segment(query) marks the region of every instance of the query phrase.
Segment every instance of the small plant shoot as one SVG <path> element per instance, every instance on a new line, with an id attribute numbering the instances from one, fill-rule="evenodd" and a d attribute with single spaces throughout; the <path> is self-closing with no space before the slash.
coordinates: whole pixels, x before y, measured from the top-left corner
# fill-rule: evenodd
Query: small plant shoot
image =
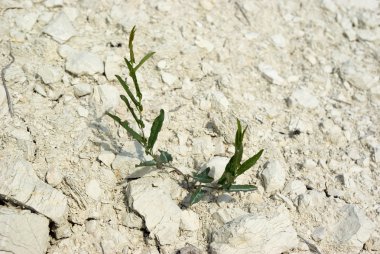
<path id="1" fill-rule="evenodd" d="M 150 166 L 158 168 L 156 169 L 170 168 L 185 178 L 190 195 L 189 206 L 199 202 L 208 192 L 213 191 L 235 192 L 244 191 L 252 191 L 258 189 L 253 185 L 235 185 L 236 178 L 244 173 L 249 169 L 254 166 L 261 156 L 264 150 L 261 150 L 244 162 L 242 162 L 243 152 L 243 140 L 247 127 L 242 130 L 241 122 L 237 119 L 237 130 L 235 136 L 235 151 L 233 155 L 226 166 L 222 175 L 217 181 L 209 176 L 210 167 L 194 175 L 185 175 L 178 169 L 171 164 L 173 158 L 171 154 L 161 149 L 157 149 L 158 153 L 154 153 L 154 147 L 164 122 L 165 113 L 162 108 L 158 115 L 153 121 L 149 136 L 146 136 L 144 132 L 145 125 L 143 115 L 142 95 L 136 74 L 137 70 L 156 53 L 154 52 L 149 52 L 137 63 L 133 49 L 133 42 L 137 28 L 133 27 L 130 33 L 128 47 L 129 45 L 129 59 L 124 59 L 131 79 L 133 83 L 133 87 L 124 79 L 120 75 L 115 75 L 118 81 L 125 91 L 127 96 L 120 95 L 121 100 L 123 101 L 138 127 L 138 130 L 133 129 L 127 120 L 123 120 L 118 116 L 108 112 L 106 114 L 126 130 L 128 134 L 142 146 L 146 155 L 150 155 L 153 159 L 149 161 L 143 161 L 135 167 Z"/>

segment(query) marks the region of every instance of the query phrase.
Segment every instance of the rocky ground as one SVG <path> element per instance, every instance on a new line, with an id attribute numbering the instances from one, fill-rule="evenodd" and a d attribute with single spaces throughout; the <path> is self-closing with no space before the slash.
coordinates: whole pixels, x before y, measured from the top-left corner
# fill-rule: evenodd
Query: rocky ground
<path id="1" fill-rule="evenodd" d="M 0 253 L 15 253 L 201 253 L 380 253 L 380 80 L 380 8 L 378 0 L 296 0 L 292 1 L 240 0 L 233 1 L 137 0 L 80 0 L 0 0 L 0 67 L 10 94 L 14 111 L 13 118 L 9 112 L 4 85 L 0 87 Z M 215 174 L 220 174 L 227 159 L 234 152 L 233 143 L 237 117 L 248 127 L 245 142 L 245 159 L 264 147 L 265 152 L 256 166 L 238 179 L 239 183 L 254 184 L 259 188 L 255 192 L 209 195 L 199 203 L 187 209 L 188 191 L 181 186 L 182 178 L 170 172 L 145 169 L 139 172 L 133 166 L 144 158 L 140 147 L 104 113 L 109 110 L 127 118 L 131 117 L 118 97 L 125 92 L 115 79 L 114 74 L 126 75 L 123 57 L 128 55 L 128 36 L 133 25 L 137 26 L 135 50 L 138 59 L 151 50 L 156 52 L 155 56 L 142 67 L 139 74 L 146 120 L 151 123 L 162 107 L 166 111 L 165 121 L 156 147 L 169 151 L 174 156 L 174 165 L 186 172 L 196 172 L 207 164 L 212 166 Z"/>

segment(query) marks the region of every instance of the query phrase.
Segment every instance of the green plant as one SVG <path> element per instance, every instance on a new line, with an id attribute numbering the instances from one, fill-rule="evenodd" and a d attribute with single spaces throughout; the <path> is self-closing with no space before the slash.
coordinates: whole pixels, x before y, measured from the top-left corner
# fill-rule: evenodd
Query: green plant
<path id="1" fill-rule="evenodd" d="M 137 70 L 150 58 L 154 55 L 155 52 L 150 52 L 143 57 L 137 65 L 135 59 L 133 48 L 133 42 L 136 29 L 134 26 L 130 33 L 129 42 L 129 47 L 130 59 L 125 58 L 125 62 L 127 66 L 130 76 L 134 85 L 134 93 L 132 92 L 131 87 L 124 79 L 117 75 L 116 77 L 128 95 L 129 99 L 123 95 L 120 96 L 137 124 L 139 131 L 134 130 L 126 120 L 122 120 L 117 116 L 108 112 L 106 114 L 112 118 L 127 131 L 129 135 L 142 145 L 146 154 L 151 156 L 152 160 L 142 162 L 135 167 L 148 166 L 154 166 L 160 169 L 167 167 L 173 169 L 177 173 L 183 176 L 186 181 L 188 190 L 192 193 L 189 204 L 191 205 L 201 200 L 207 190 L 226 191 L 252 191 L 257 188 L 252 185 L 238 185 L 234 184 L 237 177 L 244 173 L 250 168 L 256 164 L 257 160 L 261 157 L 263 150 L 262 150 L 241 164 L 243 153 L 243 140 L 247 127 L 242 130 L 241 123 L 237 119 L 237 129 L 235 137 L 235 152 L 226 166 L 223 174 L 217 182 L 213 183 L 214 179 L 209 176 L 210 167 L 197 174 L 192 175 L 185 175 L 177 168 L 170 163 L 173 161 L 172 155 L 166 151 L 158 149 L 158 153 L 154 153 L 153 149 L 163 124 L 165 114 L 162 108 L 159 114 L 153 121 L 149 137 L 146 137 L 144 132 L 145 124 L 142 115 L 143 110 L 142 101 L 142 95 L 136 74 Z"/>

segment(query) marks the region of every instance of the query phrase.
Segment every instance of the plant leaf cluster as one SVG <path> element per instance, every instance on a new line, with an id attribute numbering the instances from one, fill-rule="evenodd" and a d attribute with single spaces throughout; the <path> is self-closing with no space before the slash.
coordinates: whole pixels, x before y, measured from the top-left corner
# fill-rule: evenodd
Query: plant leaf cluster
<path id="1" fill-rule="evenodd" d="M 154 154 L 153 149 L 164 122 L 165 114 L 164 110 L 160 108 L 160 113 L 153 121 L 150 132 L 149 137 L 145 136 L 144 131 L 145 125 L 143 117 L 142 95 L 136 74 L 137 70 L 149 59 L 156 53 L 154 52 L 148 52 L 136 65 L 136 60 L 133 48 L 133 41 L 135 37 L 136 27 L 134 26 L 130 33 L 128 46 L 129 48 L 129 59 L 125 58 L 124 59 L 129 72 L 129 76 L 133 83 L 133 87 L 124 79 L 120 75 L 115 75 L 118 81 L 124 89 L 127 95 L 119 95 L 138 126 L 139 130 L 133 129 L 128 121 L 120 119 L 121 118 L 109 112 L 105 113 L 125 129 L 130 136 L 142 145 L 145 150 L 145 154 L 150 155 L 153 159 L 148 161 L 144 161 L 137 165 L 137 167 L 144 166 L 154 166 L 160 169 L 164 167 L 174 168 L 176 172 L 182 174 L 181 171 L 170 164 L 173 160 L 172 155 L 165 151 L 158 149 L 158 154 Z M 226 166 L 223 175 L 219 178 L 215 184 L 213 178 L 209 176 L 210 168 L 207 168 L 201 172 L 192 176 L 183 175 L 188 183 L 188 178 L 192 178 L 192 182 L 187 184 L 189 191 L 192 192 L 190 199 L 190 205 L 199 202 L 208 190 L 231 191 L 252 191 L 257 188 L 252 185 L 238 185 L 234 184 L 237 177 L 239 176 L 255 165 L 262 154 L 264 150 L 261 150 L 256 154 L 244 162 L 241 162 L 243 154 L 243 140 L 247 127 L 242 130 L 241 123 L 237 119 L 237 129 L 235 137 L 235 152 Z"/>

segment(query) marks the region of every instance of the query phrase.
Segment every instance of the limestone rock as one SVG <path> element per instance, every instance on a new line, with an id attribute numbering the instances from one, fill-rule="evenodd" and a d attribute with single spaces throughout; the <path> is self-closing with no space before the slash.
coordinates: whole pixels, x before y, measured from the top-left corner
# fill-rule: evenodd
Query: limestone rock
<path id="1" fill-rule="evenodd" d="M 4 207 L 0 207 L 0 252 L 4 253 L 33 254 L 42 254 L 46 253 L 49 242 L 49 220 L 41 215 L 34 214 L 26 210 L 18 210 Z"/>
<path id="2" fill-rule="evenodd" d="M 215 219 L 220 223 L 223 224 L 227 223 L 235 219 L 236 218 L 246 214 L 248 213 L 239 208 L 222 208 L 220 209 L 219 209 L 211 216 Z"/>
<path id="3" fill-rule="evenodd" d="M 367 90 L 371 88 L 375 83 L 379 81 L 379 77 L 375 76 L 363 67 L 353 62 L 349 61 L 348 61 L 344 63 L 343 63 L 340 69 L 340 73 L 339 73 L 341 78 L 346 81 L 353 86 L 359 89 L 363 90 Z"/>
<path id="4" fill-rule="evenodd" d="M 319 102 L 317 98 L 306 88 L 301 88 L 297 89 L 292 93 L 291 98 L 297 103 L 302 106 L 306 108 L 311 108 L 311 109 L 315 108 L 319 106 Z"/>
<path id="5" fill-rule="evenodd" d="M 81 83 L 74 85 L 74 95 L 77 97 L 81 97 L 92 93 L 93 89 L 91 85 L 89 84 L 84 83 Z"/>
<path id="6" fill-rule="evenodd" d="M 209 167 L 210 169 L 210 171 L 208 175 L 214 179 L 213 183 L 214 182 L 217 182 L 223 174 L 225 167 L 229 161 L 229 158 L 225 157 L 217 156 L 215 156 L 202 167 L 205 169 Z"/>
<path id="7" fill-rule="evenodd" d="M 116 79 L 115 75 L 120 75 L 122 72 L 121 64 L 124 63 L 123 58 L 119 56 L 114 54 L 111 54 L 107 56 L 105 63 L 105 72 L 106 76 L 109 81 L 113 80 L 117 80 Z"/>
<path id="8" fill-rule="evenodd" d="M 39 213 L 44 215 L 56 223 L 61 223 L 66 219 L 67 205 L 67 198 L 62 192 L 53 188 L 39 179 L 35 173 L 31 164 L 20 158 L 15 161 L 10 160 L 6 161 L 2 160 L 0 163 L 0 179 L 2 179 L 2 183 L 0 186 L 0 195 L 15 202 L 19 203 L 36 211 Z"/>
<path id="9" fill-rule="evenodd" d="M 99 182 L 95 179 L 93 179 L 89 181 L 86 186 L 86 194 L 90 197 L 96 201 L 99 201 L 101 196 L 103 192 L 102 187 L 101 189 Z"/>
<path id="10" fill-rule="evenodd" d="M 82 51 L 83 52 L 72 52 L 72 54 L 68 54 L 67 60 L 66 63 L 66 69 L 67 71 L 76 75 L 93 75 L 97 73 L 103 73 L 104 71 L 104 66 L 103 62 L 98 55 L 94 54 L 94 53 Z"/>
<path id="11" fill-rule="evenodd" d="M 273 67 L 267 64 L 262 63 L 258 65 L 258 68 L 264 78 L 269 82 L 276 85 L 283 85 L 285 81 L 277 72 L 277 71 L 273 69 Z"/>
<path id="12" fill-rule="evenodd" d="M 284 186 L 285 182 L 286 172 L 280 162 L 276 160 L 273 160 L 267 163 L 265 168 L 261 174 L 261 176 L 265 189 L 266 192 L 271 193 L 281 190 Z"/>
<path id="13" fill-rule="evenodd" d="M 177 80 L 177 77 L 171 74 L 166 72 L 162 72 L 161 75 L 162 80 L 165 84 L 169 85 L 169 86 L 174 84 Z"/>
<path id="14" fill-rule="evenodd" d="M 198 215 L 194 212 L 190 210 L 185 210 L 181 212 L 180 228 L 183 230 L 190 231 L 195 231 L 199 229 L 200 224 Z"/>
<path id="15" fill-rule="evenodd" d="M 46 84 L 50 84 L 58 82 L 62 79 L 63 73 L 62 69 L 56 66 L 55 66 L 43 65 L 45 66 L 41 66 L 38 71 L 38 75 L 42 78 L 42 81 Z"/>
<path id="16" fill-rule="evenodd" d="M 369 239 L 371 234 L 375 228 L 375 226 L 371 220 L 364 214 L 364 212 L 354 205 L 346 205 L 341 208 L 340 213 L 340 218 L 338 222 L 333 226 L 333 233 L 334 242 L 348 253 L 359 253 L 365 242 Z"/>
<path id="17" fill-rule="evenodd" d="M 172 244 L 176 242 L 179 231 L 181 209 L 176 204 L 172 199 L 169 193 L 158 187 L 152 187 L 152 184 L 147 183 L 145 179 L 141 177 L 141 179 L 136 180 L 129 183 L 127 189 L 128 202 L 129 206 L 141 215 L 144 219 L 146 227 L 150 233 L 154 235 L 160 243 L 164 245 L 168 244 Z"/>
<path id="18" fill-rule="evenodd" d="M 61 12 L 45 27 L 44 32 L 45 33 L 51 36 L 56 41 L 60 43 L 64 43 L 77 33 L 70 20 L 66 15 L 64 12 Z"/>
<path id="19" fill-rule="evenodd" d="M 297 233 L 294 229 L 287 213 L 281 213 L 270 218 L 253 214 L 249 214 L 241 216 L 227 223 L 212 234 L 211 253 L 216 254 L 228 253 L 251 254 L 261 254 L 282 253 L 294 248 L 298 245 Z"/>
<path id="20" fill-rule="evenodd" d="M 100 99 L 102 102 L 103 108 L 106 110 L 110 110 L 114 109 L 118 106 L 120 97 L 119 99 L 120 94 L 117 88 L 111 85 L 100 85 L 96 87 L 96 88 L 100 97 Z"/>

